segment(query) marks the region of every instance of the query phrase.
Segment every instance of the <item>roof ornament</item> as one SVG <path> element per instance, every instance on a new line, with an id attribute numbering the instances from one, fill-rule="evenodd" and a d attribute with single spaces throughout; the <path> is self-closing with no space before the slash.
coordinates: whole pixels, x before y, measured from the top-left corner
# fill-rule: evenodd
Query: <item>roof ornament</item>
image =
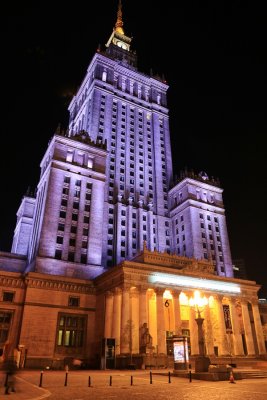
<path id="1" fill-rule="evenodd" d="M 119 0 L 118 6 L 117 19 L 115 26 L 115 31 L 119 33 L 120 34 L 124 35 L 123 25 L 122 16 L 122 5 L 121 0 Z"/>

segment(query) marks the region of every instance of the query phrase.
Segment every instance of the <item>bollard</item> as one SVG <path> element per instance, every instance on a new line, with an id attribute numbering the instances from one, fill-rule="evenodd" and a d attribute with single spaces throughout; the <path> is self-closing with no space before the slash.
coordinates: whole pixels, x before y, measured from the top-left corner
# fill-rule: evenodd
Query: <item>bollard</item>
<path id="1" fill-rule="evenodd" d="M 88 387 L 91 387 L 91 377 L 89 375 L 88 382 Z"/>
<path id="2" fill-rule="evenodd" d="M 169 370 L 168 377 L 168 383 L 171 383 L 171 374 Z"/>
<path id="3" fill-rule="evenodd" d="M 110 386 L 112 386 L 112 376 L 110 376 Z"/>
<path id="4" fill-rule="evenodd" d="M 150 384 L 152 384 L 152 372 L 150 370 Z"/>
<path id="5" fill-rule="evenodd" d="M 6 376 L 4 387 L 7 387 L 8 385 L 8 380 L 9 374 L 7 371 Z"/>
<path id="6" fill-rule="evenodd" d="M 190 369 L 189 372 L 189 382 L 192 382 L 192 373 Z"/>
<path id="7" fill-rule="evenodd" d="M 65 377 L 65 381 L 64 386 L 67 386 L 68 378 L 68 371 L 66 371 Z"/>
<path id="8" fill-rule="evenodd" d="M 43 371 L 41 371 L 40 376 L 39 387 L 42 387 L 43 375 Z"/>
<path id="9" fill-rule="evenodd" d="M 133 384 L 133 376 L 131 376 L 131 387 Z"/>

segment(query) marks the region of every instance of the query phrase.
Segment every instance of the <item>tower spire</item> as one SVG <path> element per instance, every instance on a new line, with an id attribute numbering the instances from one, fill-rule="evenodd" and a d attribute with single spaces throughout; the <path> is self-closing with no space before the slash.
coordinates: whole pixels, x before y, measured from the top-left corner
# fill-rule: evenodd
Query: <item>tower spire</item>
<path id="1" fill-rule="evenodd" d="M 121 0 L 119 0 L 118 7 L 117 16 L 117 20 L 115 26 L 115 31 L 123 35 L 124 35 L 123 25 L 122 16 L 122 4 Z"/>

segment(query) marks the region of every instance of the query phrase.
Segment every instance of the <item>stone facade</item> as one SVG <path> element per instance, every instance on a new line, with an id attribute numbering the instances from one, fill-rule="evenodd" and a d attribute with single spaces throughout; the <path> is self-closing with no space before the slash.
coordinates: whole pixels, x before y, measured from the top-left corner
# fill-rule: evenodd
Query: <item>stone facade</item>
<path id="1" fill-rule="evenodd" d="M 59 127 L 51 140 L 41 163 L 41 174 L 35 198 L 30 196 L 24 196 L 19 210 L 11 254 L 0 252 L 0 348 L 4 356 L 11 356 L 18 345 L 21 353 L 20 367 L 62 368 L 74 358 L 82 359 L 85 366 L 107 368 L 124 367 L 133 362 L 139 367 L 149 365 L 166 366 L 168 357 L 173 358 L 172 340 L 176 334 L 188 337 L 191 358 L 199 354 L 199 347 L 196 311 L 191 305 L 193 291 L 200 290 L 207 303 L 200 311 L 204 324 L 205 352 L 210 357 L 239 356 L 266 357 L 265 341 L 257 295 L 260 286 L 252 281 L 234 279 L 222 194 L 219 183 L 205 174 L 184 173 L 179 182 L 173 183 L 168 110 L 166 100 L 168 86 L 163 78 L 145 75 L 137 70 L 136 54 L 130 50 L 131 39 L 124 34 L 119 7 L 118 20 L 104 52 L 98 51 L 93 57 L 84 80 L 69 106 L 70 116 L 69 127 L 65 133 Z"/>
<path id="2" fill-rule="evenodd" d="M 196 288 L 208 299 L 208 304 L 200 310 L 204 322 L 205 354 L 209 357 L 266 357 L 265 340 L 257 296 L 259 285 L 252 281 L 221 277 L 215 274 L 211 262 L 170 255 L 166 253 L 151 252 L 144 246 L 144 251 L 131 261 L 126 261 L 102 274 L 93 280 L 82 279 L 31 272 L 24 274 L 2 271 L 0 275 L 1 291 L 1 333 L 6 328 L 10 344 L 9 353 L 17 343 L 23 350 L 23 366 L 62 368 L 74 358 L 79 358 L 89 367 L 106 368 L 104 340 L 113 340 L 113 353 L 117 367 L 127 366 L 131 359 L 141 368 L 152 362 L 156 365 L 167 366 L 168 356 L 173 358 L 171 339 L 174 335 L 186 335 L 189 341 L 190 356 L 194 358 L 199 354 L 199 349 L 195 308 L 189 304 Z M 144 338 L 144 327 L 151 340 Z"/>

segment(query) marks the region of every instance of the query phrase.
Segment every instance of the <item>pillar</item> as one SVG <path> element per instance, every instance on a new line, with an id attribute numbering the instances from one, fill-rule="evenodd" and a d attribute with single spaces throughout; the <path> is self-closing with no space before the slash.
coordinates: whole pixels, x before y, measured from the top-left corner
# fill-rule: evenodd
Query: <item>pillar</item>
<path id="1" fill-rule="evenodd" d="M 147 304 L 148 306 L 147 310 L 148 324 L 149 332 L 152 337 L 152 344 L 154 348 L 155 353 L 156 352 L 157 340 L 157 325 L 156 296 L 155 292 L 152 288 L 147 291 Z"/>
<path id="2" fill-rule="evenodd" d="M 227 356 L 229 355 L 230 351 L 228 343 L 226 329 L 224 316 L 222 302 L 223 297 L 221 296 L 217 296 L 215 300 L 216 300 L 217 310 L 218 320 L 219 330 L 218 328 L 219 336 L 219 356 Z"/>
<path id="3" fill-rule="evenodd" d="M 148 320 L 147 299 L 147 288 L 142 286 L 140 286 L 139 289 L 139 321 L 140 325 L 139 328 L 141 328 L 145 322 L 146 323 L 148 324 Z"/>
<path id="4" fill-rule="evenodd" d="M 112 338 L 116 338 L 115 339 L 116 354 L 120 354 L 120 350 L 121 330 L 121 308 L 122 296 L 122 292 L 120 288 L 116 288 L 114 292 L 113 309 L 112 331 Z"/>
<path id="5" fill-rule="evenodd" d="M 122 291 L 122 297 L 121 318 L 121 347 L 120 349 L 121 353 L 130 353 L 130 334 L 132 322 L 130 319 L 130 297 L 129 288 L 125 287 Z"/>
<path id="6" fill-rule="evenodd" d="M 113 293 L 109 291 L 109 292 L 106 293 L 105 300 L 105 318 L 104 337 L 107 338 L 111 338 L 112 336 L 112 329 L 113 309 Z"/>
<path id="7" fill-rule="evenodd" d="M 204 314 L 204 324 L 205 340 L 205 344 L 206 354 L 210 356 L 213 355 L 214 355 L 214 347 L 213 328 L 213 321 L 212 321 L 210 309 L 209 304 L 205 307 Z"/>
<path id="8" fill-rule="evenodd" d="M 245 334 L 246 342 L 247 349 L 248 355 L 255 355 L 255 349 L 253 339 L 252 329 L 251 327 L 250 316 L 248 310 L 248 304 L 247 300 L 243 299 L 241 299 L 241 305 L 243 322 Z"/>
<path id="9" fill-rule="evenodd" d="M 173 290 L 172 292 L 173 300 L 173 305 L 174 311 L 173 309 L 174 320 L 174 324 L 175 334 L 177 335 L 181 335 L 181 324 L 182 324 L 181 320 L 181 316 L 180 303 L 179 298 L 181 291 L 177 291 Z"/>
<path id="10" fill-rule="evenodd" d="M 236 310 L 236 306 L 235 305 L 236 303 L 234 298 L 231 298 L 229 303 L 230 309 L 231 318 L 233 334 L 234 356 L 235 355 L 244 355 L 244 351 L 243 346 L 242 339 L 240 331 L 240 327 Z"/>
<path id="11" fill-rule="evenodd" d="M 266 351 L 264 339 L 263 330 L 261 322 L 258 304 L 258 300 L 254 300 L 252 303 L 252 308 L 254 323 L 256 334 L 259 352 L 260 356 L 262 354 L 266 354 Z"/>
<path id="12" fill-rule="evenodd" d="M 189 321 L 190 339 L 191 355 L 197 355 L 199 354 L 198 339 L 198 335 L 197 324 L 195 320 L 196 318 L 196 313 L 194 308 L 189 306 Z"/>
<path id="13" fill-rule="evenodd" d="M 131 322 L 132 320 L 131 328 L 130 349 L 133 355 L 134 354 L 138 354 L 139 352 L 139 324 L 140 326 L 139 317 L 139 291 L 135 288 L 136 289 L 131 289 L 130 293 L 131 307 Z"/>
<path id="14" fill-rule="evenodd" d="M 166 354 L 166 333 L 164 315 L 164 313 L 163 294 L 165 290 L 157 287 L 156 292 L 156 299 L 157 319 L 157 351 L 160 355 L 160 353 Z"/>

